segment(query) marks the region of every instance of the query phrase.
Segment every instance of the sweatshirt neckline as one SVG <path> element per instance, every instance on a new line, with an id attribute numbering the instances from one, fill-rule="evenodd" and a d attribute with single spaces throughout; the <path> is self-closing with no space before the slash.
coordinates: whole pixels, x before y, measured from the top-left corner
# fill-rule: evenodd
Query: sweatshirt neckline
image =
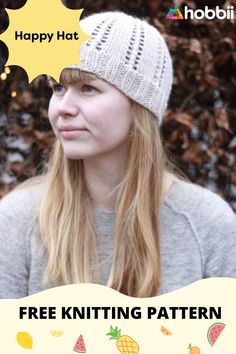
<path id="1" fill-rule="evenodd" d="M 175 191 L 175 188 L 176 190 L 178 184 L 183 182 L 184 181 L 177 179 L 179 180 L 175 180 L 171 186 L 171 187 L 166 194 L 165 194 L 163 199 L 161 205 L 166 205 L 166 204 L 171 196 Z M 94 212 L 97 214 L 102 214 L 111 216 L 115 215 L 115 209 L 110 209 L 98 208 L 94 208 Z"/>

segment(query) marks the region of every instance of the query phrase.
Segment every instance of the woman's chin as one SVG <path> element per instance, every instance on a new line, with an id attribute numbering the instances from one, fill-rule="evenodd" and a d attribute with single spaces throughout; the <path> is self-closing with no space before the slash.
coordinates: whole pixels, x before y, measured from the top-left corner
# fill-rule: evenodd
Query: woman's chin
<path id="1" fill-rule="evenodd" d="M 96 155 L 97 154 L 94 154 L 90 152 L 91 153 L 84 151 L 72 151 L 69 149 L 65 149 L 64 147 L 63 152 L 64 150 L 64 156 L 69 159 L 78 160 L 84 160 L 84 159 L 92 157 Z"/>
<path id="2" fill-rule="evenodd" d="M 79 153 L 75 151 L 70 151 L 72 150 L 63 148 L 64 156 L 69 159 L 78 160 L 82 159 L 84 158 L 83 154 Z"/>

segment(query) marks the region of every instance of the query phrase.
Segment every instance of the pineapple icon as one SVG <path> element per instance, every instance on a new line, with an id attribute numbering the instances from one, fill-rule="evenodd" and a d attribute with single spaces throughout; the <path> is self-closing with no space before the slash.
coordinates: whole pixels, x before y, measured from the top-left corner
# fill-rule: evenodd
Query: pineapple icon
<path id="1" fill-rule="evenodd" d="M 111 340 L 113 339 L 117 341 L 116 344 L 119 351 L 123 354 L 138 354 L 139 352 L 139 347 L 138 345 L 130 336 L 126 335 L 121 335 L 121 330 L 117 328 L 119 327 L 112 328 L 114 327 L 110 326 L 110 332 L 105 335 L 111 336 Z"/>

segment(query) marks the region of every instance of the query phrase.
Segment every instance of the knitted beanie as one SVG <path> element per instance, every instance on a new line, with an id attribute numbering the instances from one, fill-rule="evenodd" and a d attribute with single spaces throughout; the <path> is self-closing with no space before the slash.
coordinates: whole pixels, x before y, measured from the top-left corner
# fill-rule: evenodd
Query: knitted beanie
<path id="1" fill-rule="evenodd" d="M 158 124 L 161 124 L 167 105 L 171 89 L 173 76 L 172 62 L 169 51 L 163 37 L 159 31 L 145 21 L 120 12 L 104 12 L 89 16 L 80 21 L 81 28 L 87 34 L 93 37 L 82 44 L 79 53 L 81 65 L 73 65 L 69 68 L 76 68 L 96 74 L 100 78 L 112 84 L 125 94 L 130 98 L 151 111 L 158 120 Z"/>

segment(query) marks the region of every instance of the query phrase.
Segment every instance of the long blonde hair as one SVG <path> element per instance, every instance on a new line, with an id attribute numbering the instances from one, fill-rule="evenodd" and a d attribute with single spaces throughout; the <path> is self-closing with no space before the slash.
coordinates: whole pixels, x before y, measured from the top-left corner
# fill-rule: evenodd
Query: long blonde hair
<path id="1" fill-rule="evenodd" d="M 130 134 L 127 138 L 130 144 L 130 151 L 125 175 L 119 188 L 119 195 L 116 206 L 116 213 L 115 238 L 112 265 L 107 285 L 127 295 L 141 297 L 156 296 L 161 284 L 160 231 L 160 222 L 159 217 L 162 198 L 163 169 L 168 168 L 160 133 L 159 128 L 153 115 L 145 108 L 133 102 L 133 122 Z M 96 233 L 93 220 L 93 211 L 87 187 L 82 160 L 72 160 L 65 157 L 60 141 L 56 140 L 45 179 L 46 189 L 40 206 L 39 219 L 40 231 L 43 243 L 48 252 L 48 262 L 46 267 L 44 281 L 59 285 L 82 282 L 90 282 L 97 281 L 99 274 L 94 272 L 98 264 Z M 74 70 L 65 70 L 60 79 L 65 82 L 77 81 L 82 79 L 86 80 L 86 76 L 81 78 L 81 72 Z"/>

